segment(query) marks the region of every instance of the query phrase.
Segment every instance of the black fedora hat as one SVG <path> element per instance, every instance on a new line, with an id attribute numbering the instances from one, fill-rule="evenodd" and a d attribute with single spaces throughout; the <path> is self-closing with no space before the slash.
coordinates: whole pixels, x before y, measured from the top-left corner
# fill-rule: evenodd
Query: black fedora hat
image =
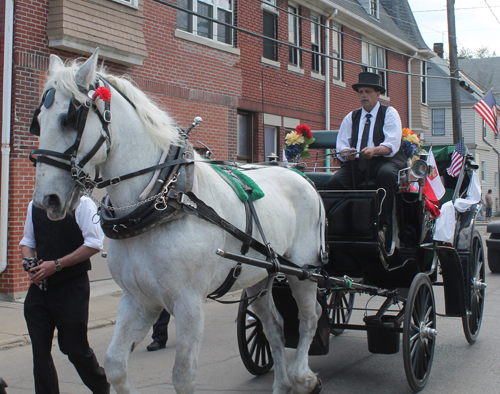
<path id="1" fill-rule="evenodd" d="M 381 92 L 381 94 L 385 94 L 385 88 L 381 84 L 381 79 L 380 75 L 374 73 L 368 72 L 361 72 L 359 75 L 359 82 L 356 84 L 352 84 L 352 88 L 357 92 L 360 87 L 373 87 L 377 91 Z"/>

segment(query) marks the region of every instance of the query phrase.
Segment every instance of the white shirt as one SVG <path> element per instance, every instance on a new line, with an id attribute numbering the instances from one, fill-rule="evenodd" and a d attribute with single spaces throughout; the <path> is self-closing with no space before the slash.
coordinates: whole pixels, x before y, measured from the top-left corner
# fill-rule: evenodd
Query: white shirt
<path id="1" fill-rule="evenodd" d="M 392 107 L 388 107 L 386 113 L 383 128 L 383 132 L 385 137 L 384 141 L 380 144 L 391 149 L 391 153 L 384 157 L 392 157 L 400 150 L 402 135 L 402 125 L 400 117 L 397 111 Z M 350 144 L 352 132 L 352 111 L 342 121 L 337 138 L 336 147 L 337 152 L 351 148 Z M 371 117 L 371 121 L 367 145 L 367 147 L 374 147 L 373 134 L 376 119 L 380 105 L 378 102 L 370 112 Z M 355 150 L 360 151 L 360 147 L 365 123 L 368 112 L 361 108 L 361 115 L 359 125 L 357 145 Z M 338 156 L 340 160 L 345 161 L 346 159 Z"/>
<path id="2" fill-rule="evenodd" d="M 82 196 L 79 204 L 75 211 L 75 218 L 84 238 L 84 242 L 83 245 L 95 249 L 102 250 L 103 248 L 104 234 L 99 223 L 94 223 L 94 219 L 96 219 L 97 208 L 94 202 L 89 198 L 85 196 Z M 27 216 L 24 228 L 24 236 L 19 245 L 27 246 L 33 249 L 36 249 L 36 245 L 32 217 L 32 210 L 33 202 L 31 201 L 28 206 Z"/>

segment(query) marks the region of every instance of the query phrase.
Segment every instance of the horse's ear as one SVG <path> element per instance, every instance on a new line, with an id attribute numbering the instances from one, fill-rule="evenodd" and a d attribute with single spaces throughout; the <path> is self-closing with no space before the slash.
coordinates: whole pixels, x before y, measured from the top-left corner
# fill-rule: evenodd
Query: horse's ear
<path id="1" fill-rule="evenodd" d="M 53 78 L 65 67 L 63 61 L 57 56 L 52 54 L 50 56 L 49 71 L 49 75 Z"/>
<path id="2" fill-rule="evenodd" d="M 92 56 L 80 67 L 76 73 L 75 78 L 77 84 L 81 86 L 86 87 L 95 80 L 95 76 L 97 63 L 98 59 L 98 49 L 97 47 Z"/>

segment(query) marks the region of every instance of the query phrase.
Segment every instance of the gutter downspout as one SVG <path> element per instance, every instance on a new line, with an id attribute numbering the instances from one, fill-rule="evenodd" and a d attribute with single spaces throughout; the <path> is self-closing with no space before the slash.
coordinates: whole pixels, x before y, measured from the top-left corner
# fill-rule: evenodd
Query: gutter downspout
<path id="1" fill-rule="evenodd" d="M 330 122 L 330 58 L 325 56 L 325 129 L 329 131 L 331 127 Z M 326 20 L 327 29 L 325 29 L 325 53 L 328 57 L 330 54 L 330 33 L 329 35 L 330 20 L 337 15 L 338 11 L 336 8 Z M 330 153 L 330 149 L 326 149 L 326 160 L 325 164 L 326 168 L 326 172 L 330 172 L 331 160 Z"/>
<path id="2" fill-rule="evenodd" d="M 8 240 L 8 214 L 9 198 L 10 154 L 11 147 L 10 143 L 11 127 L 12 93 L 13 44 L 14 12 L 14 0 L 6 0 L 5 7 L 5 24 L 4 47 L 4 64 L 3 87 L 3 101 L 2 108 L 3 112 L 2 127 L 1 154 L 2 158 L 1 177 L 1 204 L 0 211 L 1 215 L 0 224 L 0 273 L 4 272 L 7 266 Z"/>

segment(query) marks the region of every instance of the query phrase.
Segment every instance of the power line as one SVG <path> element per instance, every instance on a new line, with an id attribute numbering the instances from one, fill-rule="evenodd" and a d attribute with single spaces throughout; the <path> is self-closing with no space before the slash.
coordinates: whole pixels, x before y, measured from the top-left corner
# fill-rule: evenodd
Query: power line
<path id="1" fill-rule="evenodd" d="M 488 4 L 487 0 L 484 0 L 486 4 L 495 18 L 500 25 L 500 21 L 499 20 L 493 11 L 492 7 Z"/>

